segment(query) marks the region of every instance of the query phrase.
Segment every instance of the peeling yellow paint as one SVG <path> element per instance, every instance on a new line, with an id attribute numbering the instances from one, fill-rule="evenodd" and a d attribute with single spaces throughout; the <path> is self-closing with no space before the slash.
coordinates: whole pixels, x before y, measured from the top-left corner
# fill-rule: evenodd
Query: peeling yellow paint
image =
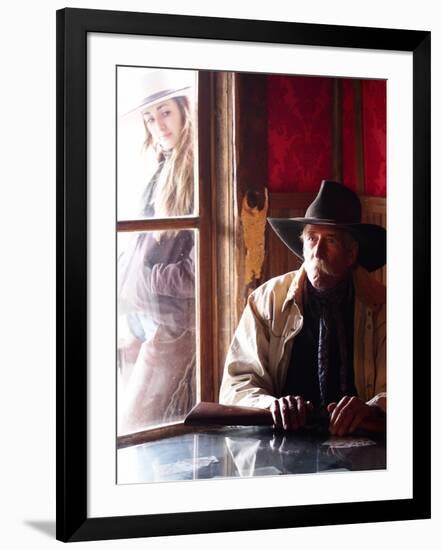
<path id="1" fill-rule="evenodd" d="M 265 250 L 265 229 L 268 206 L 268 192 L 265 188 L 265 202 L 262 209 L 249 206 L 247 199 L 247 195 L 243 196 L 241 211 L 241 219 L 243 230 L 243 234 L 245 249 L 245 270 L 244 277 L 246 285 L 250 284 L 254 279 L 258 279 L 261 275 L 261 271 L 264 260 Z"/>

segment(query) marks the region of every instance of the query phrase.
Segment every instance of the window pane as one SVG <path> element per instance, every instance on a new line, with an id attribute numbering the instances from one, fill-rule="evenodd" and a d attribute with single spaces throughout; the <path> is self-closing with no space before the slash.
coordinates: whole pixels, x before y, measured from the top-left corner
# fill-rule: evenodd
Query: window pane
<path id="1" fill-rule="evenodd" d="M 196 401 L 196 359 L 197 355 L 196 336 L 195 281 L 195 230 L 175 230 L 126 233 L 118 233 L 118 355 L 118 430 L 120 434 L 136 431 L 151 426 L 183 419 Z"/>
<path id="2" fill-rule="evenodd" d="M 197 71 L 165 69 L 151 69 L 140 67 L 117 67 L 117 104 L 118 108 L 117 131 L 117 186 L 118 220 L 141 218 L 188 216 L 196 214 L 194 171 L 195 131 L 196 125 L 195 116 Z"/>

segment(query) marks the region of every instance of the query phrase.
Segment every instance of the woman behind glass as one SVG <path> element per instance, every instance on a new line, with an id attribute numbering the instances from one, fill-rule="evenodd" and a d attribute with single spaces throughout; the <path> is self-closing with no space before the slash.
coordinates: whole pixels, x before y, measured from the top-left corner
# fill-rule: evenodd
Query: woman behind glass
<path id="1" fill-rule="evenodd" d="M 125 386 L 119 410 L 119 423 L 121 432 L 134 431 L 150 425 L 182 418 L 195 402 L 195 322 L 194 233 L 189 230 L 166 230 L 135 234 L 133 239 L 119 259 L 119 319 L 125 321 L 125 326 L 119 321 L 119 351 L 121 379 L 119 383 Z M 146 152 L 155 151 L 157 166 L 142 195 L 139 218 L 167 218 L 192 214 L 194 209 L 193 134 L 189 78 L 195 78 L 192 72 L 165 70 L 146 74 L 145 91 L 137 108 L 144 125 L 146 138 L 144 144 Z"/>

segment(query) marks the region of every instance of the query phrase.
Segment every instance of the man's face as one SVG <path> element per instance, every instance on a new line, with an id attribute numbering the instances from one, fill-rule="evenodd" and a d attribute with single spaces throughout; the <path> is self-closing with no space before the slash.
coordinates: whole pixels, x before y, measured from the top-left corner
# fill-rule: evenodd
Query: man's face
<path id="1" fill-rule="evenodd" d="M 305 226 L 303 234 L 303 246 L 304 264 L 308 278 L 313 287 L 319 290 L 325 290 L 336 286 L 347 274 L 350 268 L 355 262 L 357 255 L 357 245 L 352 249 L 344 244 L 344 239 L 342 231 L 326 225 L 311 225 L 309 224 Z"/>

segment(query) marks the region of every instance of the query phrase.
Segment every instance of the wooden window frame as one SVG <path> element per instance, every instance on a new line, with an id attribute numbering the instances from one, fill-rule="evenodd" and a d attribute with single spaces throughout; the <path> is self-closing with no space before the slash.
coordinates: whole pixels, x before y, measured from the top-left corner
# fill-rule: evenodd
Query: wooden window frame
<path id="1" fill-rule="evenodd" d="M 216 210 L 215 188 L 216 170 L 214 143 L 215 122 L 214 109 L 214 73 L 207 71 L 198 71 L 197 117 L 197 170 L 198 215 L 169 218 L 157 218 L 116 221 L 116 233 L 175 229 L 173 230 L 188 229 L 196 231 L 197 261 L 198 270 L 195 289 L 197 314 L 196 341 L 198 351 L 196 401 L 214 401 L 218 395 L 219 375 L 218 360 L 215 343 L 218 330 L 215 286 L 213 282 L 219 267 L 217 260 L 217 235 L 214 214 Z M 120 448 L 190 431 L 180 420 L 168 423 L 159 423 L 140 431 L 127 433 L 117 436 L 117 447 Z"/>

